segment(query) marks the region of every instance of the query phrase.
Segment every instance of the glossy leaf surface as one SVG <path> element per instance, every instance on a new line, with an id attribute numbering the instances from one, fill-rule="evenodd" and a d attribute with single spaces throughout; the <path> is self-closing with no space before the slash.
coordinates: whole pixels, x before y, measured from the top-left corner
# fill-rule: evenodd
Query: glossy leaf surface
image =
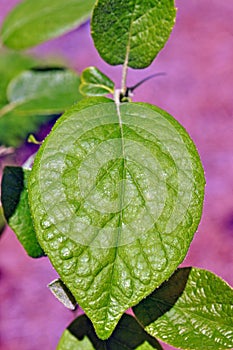
<path id="1" fill-rule="evenodd" d="M 28 203 L 27 182 L 30 171 L 19 167 L 15 167 L 9 166 L 4 168 L 4 170 L 1 188 L 1 198 L 4 210 L 4 214 L 9 225 L 15 233 L 18 239 L 23 246 L 27 252 L 30 257 L 37 258 L 45 255 L 39 244 L 37 240 L 35 232 L 33 226 L 31 215 Z"/>
<path id="2" fill-rule="evenodd" d="M 215 350 L 228 349 L 232 349 L 233 345 L 233 290 L 222 280 L 211 272 L 195 268 L 183 268 L 177 270 L 171 278 L 149 296 L 133 308 L 134 312 L 141 324 L 145 326 L 146 331 L 153 336 L 157 337 L 163 341 L 176 347 L 183 349 L 211 349 Z"/>
<path id="3" fill-rule="evenodd" d="M 108 94 L 113 94 L 114 92 L 114 83 L 104 74 L 95 67 L 87 67 L 82 73 L 81 78 L 80 91 L 83 95 L 90 96 L 100 96 Z"/>
<path id="4" fill-rule="evenodd" d="M 158 53 L 166 43 L 174 25 L 176 12 L 173 0 L 131 0 L 127 1 L 117 0 L 99 0 L 94 9 L 92 19 L 92 35 L 96 48 L 103 59 L 108 63 L 112 65 L 118 65 L 128 61 L 128 66 L 135 68 L 144 68 L 150 65 Z"/>
<path id="5" fill-rule="evenodd" d="M 157 340 L 148 335 L 144 330 L 132 316 L 124 314 L 110 338 L 104 341 L 97 337 L 91 322 L 86 315 L 82 315 L 72 322 L 68 329 L 63 334 L 58 345 L 57 350 L 79 350 L 83 349 L 88 350 L 115 350 L 120 349 L 131 350 L 135 349 L 140 350 L 150 350 L 155 349 L 162 350 L 161 345 L 157 341 Z"/>
<path id="6" fill-rule="evenodd" d="M 42 0 L 38 1 L 30 0 L 24 0 L 15 7 L 6 18 L 2 27 L 1 34 L 2 42 L 7 46 L 14 49 L 25 49 L 39 44 L 43 42 L 61 35 L 75 28 L 85 21 L 89 16 L 95 1 L 93 0 L 70 0 L 67 2 L 63 0 Z"/>
<path id="7" fill-rule="evenodd" d="M 198 225 L 201 215 L 205 181 L 200 159 L 193 143 L 184 129 L 167 113 L 152 105 L 140 103 L 124 103 L 117 107 L 111 100 L 103 98 L 90 98 L 82 101 L 65 113 L 58 121 L 56 125 L 41 147 L 35 161 L 30 179 L 29 192 L 30 204 L 39 241 L 63 280 L 93 323 L 99 337 L 105 339 L 109 337 L 124 311 L 149 294 L 172 274 L 184 257 Z"/>
<path id="8" fill-rule="evenodd" d="M 18 113 L 33 115 L 32 114 L 44 115 L 60 113 L 82 98 L 79 92 L 79 86 L 80 80 L 76 73 L 67 69 L 52 69 L 47 71 L 38 71 L 32 70 L 23 72 L 10 82 L 7 91 L 7 96 L 10 103 L 15 105 Z"/>
<path id="9" fill-rule="evenodd" d="M 52 118 L 47 115 L 59 114 L 83 97 L 79 92 L 79 78 L 73 71 L 60 69 L 52 69 L 47 71 L 39 70 L 24 71 L 12 80 L 8 86 L 7 93 L 9 104 L 3 107 L 0 111 L 0 143 L 10 146 L 17 146 L 27 137 L 28 133 L 32 133 L 36 131 L 38 126 Z"/>

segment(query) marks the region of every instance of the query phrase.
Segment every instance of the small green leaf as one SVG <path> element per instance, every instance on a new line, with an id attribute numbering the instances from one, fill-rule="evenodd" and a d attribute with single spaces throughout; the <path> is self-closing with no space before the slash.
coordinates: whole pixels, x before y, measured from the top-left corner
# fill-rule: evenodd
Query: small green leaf
<path id="1" fill-rule="evenodd" d="M 12 79 L 18 74 L 25 70 L 30 68 L 36 65 L 36 63 L 37 63 L 35 59 L 29 56 L 24 56 L 18 53 L 5 51 L 0 51 L 0 78 L 1 76 L 0 83 L 0 109 L 5 105 L 8 103 L 7 97 L 6 94 L 7 87 L 11 79 Z"/>
<path id="2" fill-rule="evenodd" d="M 1 32 L 1 36 L 3 44 L 14 49 L 23 49 L 37 45 L 43 42 L 61 35 L 75 28 L 85 21 L 86 21 L 89 16 L 95 1 L 93 0 L 70 0 L 67 2 L 63 0 L 42 0 L 38 1 L 30 0 L 24 0 L 13 9 L 6 18 L 3 24 Z"/>
<path id="3" fill-rule="evenodd" d="M 61 279 L 56 279 L 49 284 L 48 287 L 55 297 L 67 308 L 71 310 L 75 310 L 77 304 L 75 299 L 72 294 L 64 284 Z"/>
<path id="4" fill-rule="evenodd" d="M 7 92 L 7 96 L 10 103 L 0 110 L 0 144 L 16 147 L 27 137 L 28 133 L 36 132 L 38 126 L 52 119 L 47 115 L 59 114 L 83 97 L 79 92 L 79 86 L 80 80 L 76 73 L 66 69 L 64 70 L 51 68 L 51 70 L 39 70 L 24 71 L 12 80 L 8 86 Z"/>
<path id="5" fill-rule="evenodd" d="M 173 0 L 131 0 L 127 1 L 117 0 L 99 0 L 96 4 L 94 8 L 91 25 L 92 29 L 92 35 L 96 48 L 103 59 L 108 63 L 112 65 L 118 65 L 126 62 L 131 68 L 144 68 L 150 65 L 156 56 L 166 43 L 174 25 L 176 12 Z"/>
<path id="6" fill-rule="evenodd" d="M 177 270 L 170 279 L 148 297 L 133 308 L 135 315 L 148 333 L 156 337 L 169 344 L 182 349 L 210 349 L 217 350 L 233 348 L 233 290 L 222 280 L 211 272 L 195 268 L 183 268 Z"/>
<path id="7" fill-rule="evenodd" d="M 39 244 L 36 237 L 28 204 L 27 182 L 30 170 L 24 169 L 20 167 L 15 167 L 9 166 L 4 168 L 1 190 L 1 198 L 3 206 L 4 212 L 5 217 L 9 225 L 15 233 L 17 237 L 27 252 L 29 256 L 34 258 L 38 258 L 44 255 L 44 253 Z"/>
<path id="8" fill-rule="evenodd" d="M 123 103 L 117 106 L 110 99 L 100 98 L 86 98 L 66 112 L 58 121 L 50 134 L 45 140 L 36 156 L 29 184 L 29 201 L 38 238 L 40 243 L 64 282 L 93 323 L 98 336 L 102 339 L 108 338 L 125 310 L 134 305 L 149 294 L 171 275 L 184 258 L 186 254 L 201 217 L 205 183 L 203 169 L 196 149 L 188 134 L 178 122 L 164 111 L 152 105 L 141 103 Z"/>
<path id="9" fill-rule="evenodd" d="M 156 339 L 149 336 L 132 316 L 124 314 L 110 338 L 104 341 L 97 337 L 91 322 L 86 315 L 82 315 L 72 322 L 68 329 L 63 334 L 58 345 L 57 350 L 79 350 L 83 349 L 88 350 L 115 350 L 120 349 L 131 350 L 135 349 L 142 350 L 150 350 L 155 349 L 162 350 L 161 346 Z"/>
<path id="10" fill-rule="evenodd" d="M 114 92 L 114 83 L 105 75 L 95 67 L 87 67 L 82 73 L 81 78 L 80 91 L 83 95 L 90 96 L 100 96 L 108 94 L 113 94 Z"/>

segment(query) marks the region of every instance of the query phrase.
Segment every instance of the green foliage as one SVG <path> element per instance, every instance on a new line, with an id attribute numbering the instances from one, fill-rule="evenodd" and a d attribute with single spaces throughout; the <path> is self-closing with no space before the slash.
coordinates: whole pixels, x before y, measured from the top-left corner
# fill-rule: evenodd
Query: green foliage
<path id="1" fill-rule="evenodd" d="M 233 347 L 232 289 L 218 277 L 209 272 L 194 268 L 176 269 L 184 259 L 201 217 L 205 182 L 203 169 L 195 146 L 184 128 L 171 116 L 157 107 L 143 103 L 130 103 L 130 94 L 141 82 L 130 88 L 126 83 L 128 66 L 134 68 L 145 68 L 150 64 L 165 44 L 174 25 L 176 11 L 173 0 L 98 0 L 95 5 L 91 22 L 92 34 L 97 50 L 104 60 L 112 65 L 123 64 L 121 90 L 115 90 L 113 82 L 95 67 L 86 68 L 81 75 L 81 84 L 78 76 L 71 70 L 53 67 L 35 68 L 36 63 L 34 59 L 7 52 L 0 56 L 0 144 L 17 146 L 43 122 L 66 110 L 40 148 L 31 171 L 18 167 L 5 167 L 2 183 L 2 200 L 5 217 L 30 256 L 37 257 L 47 254 L 61 278 L 50 283 L 48 287 L 58 300 L 72 310 L 79 304 L 87 314 L 75 319 L 62 335 L 57 350 L 94 349 L 134 349 L 143 350 L 162 349 L 156 338 L 183 349 L 229 349 Z M 7 17 L 1 30 L 3 43 L 18 50 L 38 44 L 68 31 L 85 21 L 94 5 L 94 1 L 71 0 L 67 2 L 60 0 L 44 1 L 23 0 Z M 129 307 L 133 307 L 136 319 L 124 313 Z M 110 94 L 114 95 L 114 101 L 103 97 L 95 97 Z M 40 144 L 32 134 L 28 141 Z M 79 91 L 86 96 L 96 96 L 83 99 Z M 0 231 L 4 224 L 0 220 Z"/>
<path id="2" fill-rule="evenodd" d="M 12 80 L 8 86 L 7 95 L 13 110 L 16 110 L 18 114 L 22 114 L 23 116 L 30 115 L 40 115 L 59 114 L 76 102 L 82 98 L 78 91 L 79 87 L 79 78 L 77 74 L 67 69 L 53 69 L 46 71 L 41 70 L 37 71 L 25 71 Z"/>
<path id="3" fill-rule="evenodd" d="M 0 51 L 0 78 L 1 76 L 0 83 L 0 108 L 1 108 L 8 103 L 6 90 L 9 83 L 11 79 L 12 79 L 18 74 L 23 71 L 31 68 L 37 64 L 37 61 L 33 58 L 29 56 L 24 56 L 14 52 L 2 51 Z"/>
<path id="4" fill-rule="evenodd" d="M 49 116 L 42 116 L 38 115 L 28 116 L 22 116 L 18 114 L 17 109 L 7 113 L 0 117 L 0 145 L 2 144 L 6 146 L 10 146 L 17 147 L 21 145 L 29 133 L 33 133 L 37 131 L 40 126 L 48 122 L 53 117 Z"/>
<path id="5" fill-rule="evenodd" d="M 43 42 L 61 35 L 73 29 L 85 21 L 89 16 L 95 1 L 93 0 L 71 0 L 67 1 L 61 0 L 42 0 L 38 1 L 30 0 L 24 0 L 15 7 L 12 12 L 8 15 L 3 24 L 1 32 L 1 38 L 4 45 L 14 49 L 25 49 L 39 44 Z"/>
<path id="6" fill-rule="evenodd" d="M 167 41 L 175 22 L 175 16 L 176 12 L 173 0 L 131 0 L 127 1 L 117 0 L 99 0 L 96 4 L 93 12 L 92 21 L 92 35 L 96 48 L 103 59 L 108 63 L 112 65 L 124 64 L 126 60 L 131 68 L 144 68 L 150 65 L 158 53 L 164 46 Z"/>
<path id="7" fill-rule="evenodd" d="M 34 230 L 30 210 L 28 204 L 28 200 L 27 183 L 30 172 L 30 170 L 24 169 L 20 167 L 8 167 L 10 166 L 4 168 L 1 191 L 1 198 L 3 206 L 4 212 L 5 217 L 9 225 L 15 233 L 17 237 L 27 252 L 30 257 L 37 258 L 45 255 L 38 242 Z"/>
<path id="8" fill-rule="evenodd" d="M 80 80 L 76 73 L 67 69 L 54 68 L 50 70 L 37 70 L 25 71 L 12 80 L 8 86 L 7 93 L 8 99 L 10 103 L 17 112 L 18 114 L 29 115 L 40 115 L 59 114 L 76 102 L 82 98 L 79 92 L 79 86 Z"/>
<path id="9" fill-rule="evenodd" d="M 184 268 L 176 271 L 169 280 L 156 290 L 148 297 L 140 302 L 133 310 L 138 319 L 148 333 L 178 348 L 195 350 L 204 348 L 220 350 L 233 348 L 233 290 L 222 280 L 210 272 L 195 268 Z"/>
<path id="10" fill-rule="evenodd" d="M 92 350 L 94 349 L 92 344 L 90 340 L 86 337 L 85 337 L 81 340 L 80 341 L 67 330 L 66 329 L 63 333 L 56 350 Z"/>
<path id="11" fill-rule="evenodd" d="M 38 126 L 42 124 L 46 121 L 48 121 L 48 117 L 43 117 L 33 116 L 29 118 L 24 118 L 20 115 L 16 115 L 15 110 L 13 110 L 13 105 L 9 106 L 9 101 L 7 95 L 7 88 L 11 80 L 18 76 L 22 72 L 31 68 L 38 64 L 37 60 L 29 56 L 24 56 L 14 52 L 2 51 L 0 54 L 0 77 L 1 75 L 0 84 L 0 145 L 13 146 L 18 146 L 26 137 L 28 132 L 35 132 L 38 128 Z"/>
<path id="12" fill-rule="evenodd" d="M 0 110 L 0 143 L 9 146 L 18 146 L 28 134 L 36 131 L 39 125 L 50 119 L 49 115 L 59 114 L 83 97 L 79 94 L 79 86 L 80 80 L 76 73 L 68 69 L 54 68 L 48 69 L 37 69 L 23 72 L 10 81 L 7 88 L 7 98 L 9 103 Z"/>
<path id="13" fill-rule="evenodd" d="M 86 99 L 68 110 L 60 119 L 41 147 L 35 161 L 30 179 L 29 194 L 31 208 L 39 242 L 50 258 L 58 273 L 92 321 L 99 337 L 103 339 L 109 337 L 124 311 L 141 300 L 168 278 L 185 256 L 200 219 L 202 207 L 204 187 L 204 175 L 198 154 L 190 138 L 183 128 L 168 114 L 156 107 L 146 104 L 130 103 L 120 104 L 118 114 L 115 104 L 110 100 L 100 98 Z"/>
<path id="14" fill-rule="evenodd" d="M 81 78 L 80 91 L 83 95 L 88 96 L 100 96 L 108 94 L 114 94 L 114 83 L 105 75 L 95 67 L 87 67 L 82 73 Z"/>
<path id="15" fill-rule="evenodd" d="M 135 349 L 140 350 L 150 350 L 155 349 L 162 350 L 161 346 L 156 339 L 149 336 L 134 318 L 130 315 L 124 314 L 118 324 L 117 327 L 110 338 L 106 340 L 100 340 L 96 335 L 92 324 L 86 315 L 82 315 L 72 322 L 68 329 L 63 334 L 58 345 L 57 350 L 82 350 L 80 349 L 91 350 L 95 349 L 102 350 L 115 350 L 120 349 L 131 350 Z"/>

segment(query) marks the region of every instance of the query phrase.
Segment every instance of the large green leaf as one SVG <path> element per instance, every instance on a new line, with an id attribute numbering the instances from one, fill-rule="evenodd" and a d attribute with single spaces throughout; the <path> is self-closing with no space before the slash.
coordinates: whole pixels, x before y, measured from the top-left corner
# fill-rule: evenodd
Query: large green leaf
<path id="1" fill-rule="evenodd" d="M 4 210 L 4 214 L 9 225 L 15 233 L 17 237 L 27 252 L 30 257 L 37 258 L 43 256 L 44 254 L 37 240 L 33 225 L 30 211 L 28 203 L 27 181 L 29 176 L 30 170 L 17 167 L 8 166 L 4 168 L 4 170 L 1 187 L 1 198 Z"/>
<path id="2" fill-rule="evenodd" d="M 63 334 L 58 345 L 57 350 L 79 350 L 83 349 L 88 350 L 117 350 L 122 349 L 127 350 L 131 350 L 135 349 L 140 350 L 150 350 L 155 349 L 162 350 L 161 346 L 156 339 L 149 336 L 134 318 L 130 315 L 124 314 L 110 338 L 104 341 L 99 339 L 96 335 L 92 324 L 86 315 L 82 315 L 72 322 L 68 329 Z"/>
<path id="3" fill-rule="evenodd" d="M 195 268 L 184 268 L 177 270 L 171 278 L 149 296 L 134 307 L 135 314 L 148 333 L 159 338 L 165 342 L 182 349 L 210 349 L 214 350 L 229 349 L 233 349 L 233 290 L 222 280 L 211 272 Z"/>
<path id="4" fill-rule="evenodd" d="M 5 20 L 2 27 L 1 34 L 2 42 L 7 46 L 14 49 L 24 49 L 38 44 L 61 35 L 73 29 L 82 23 L 88 18 L 94 4 L 95 0 L 71 0 L 67 1 L 61 0 L 42 0 L 38 1 L 30 0 L 24 0 L 15 7 Z"/>
<path id="5" fill-rule="evenodd" d="M 117 0 L 99 0 L 94 9 L 92 20 L 92 35 L 96 48 L 103 59 L 111 65 L 117 65 L 122 64 L 126 61 L 131 68 L 144 68 L 150 65 L 158 53 L 164 46 L 167 41 L 173 27 L 176 13 L 173 0 L 131 0 L 127 1 Z"/>
<path id="6" fill-rule="evenodd" d="M 36 60 L 29 56 L 24 56 L 14 52 L 2 51 L 0 51 L 0 108 L 4 106 L 4 105 L 8 103 L 6 91 L 9 83 L 11 79 L 24 70 L 29 69 L 35 65 L 36 64 Z"/>
<path id="7" fill-rule="evenodd" d="M 50 258 L 62 279 L 93 323 L 99 337 L 105 339 L 109 337 L 124 311 L 149 294 L 173 273 L 186 254 L 201 215 L 205 181 L 200 159 L 193 143 L 184 129 L 167 113 L 152 105 L 141 103 L 124 103 L 118 106 L 110 100 L 102 98 L 90 98 L 80 102 L 62 116 L 39 150 L 33 168 L 29 188 L 29 199 L 39 242 Z"/>
<path id="8" fill-rule="evenodd" d="M 22 140 L 26 138 L 27 134 L 36 131 L 39 125 L 50 119 L 47 115 L 59 114 L 83 97 L 79 92 L 79 86 L 80 80 L 76 73 L 67 69 L 57 69 L 51 68 L 51 70 L 38 70 L 24 71 L 12 80 L 8 86 L 7 91 L 7 96 L 10 103 L 0 110 L 0 143 L 13 146 L 18 146 Z"/>

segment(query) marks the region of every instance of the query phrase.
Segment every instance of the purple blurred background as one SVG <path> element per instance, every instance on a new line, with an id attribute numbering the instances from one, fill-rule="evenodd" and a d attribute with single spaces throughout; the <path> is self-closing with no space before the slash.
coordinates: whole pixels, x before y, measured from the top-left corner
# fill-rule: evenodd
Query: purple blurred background
<path id="1" fill-rule="evenodd" d="M 169 112 L 187 129 L 197 146 L 205 169 L 207 183 L 204 208 L 202 220 L 183 266 L 191 265 L 211 270 L 232 285 L 233 281 L 233 203 L 232 199 L 233 185 L 233 99 L 232 95 L 233 79 L 233 2 L 229 0 L 191 0 L 187 1 L 175 0 L 178 8 L 177 23 L 165 48 L 150 67 L 141 71 L 129 70 L 128 85 L 132 85 L 149 74 L 161 71 L 166 72 L 166 76 L 157 78 L 146 83 L 136 91 L 134 101 L 142 101 L 155 104 Z M 57 276 L 47 259 L 33 260 L 27 256 L 12 232 L 8 229 L 4 232 L 0 243 L 0 272 L 1 284 L 0 293 L 1 303 L 0 350 L 54 350 L 62 332 L 72 319 L 74 315 L 59 304 L 45 286 Z M 110 76 L 119 86 L 121 74 L 121 67 L 110 67 L 101 60 L 93 45 L 88 25 L 83 25 L 80 29 L 29 51 L 40 57 L 51 57 L 64 62 L 79 72 L 89 65 L 94 65 Z M 5 16 L 19 0 L 0 0 L 0 22 Z M 16 157 L 16 161 L 21 162 L 26 158 L 32 146 L 26 146 Z M 164 345 L 165 350 L 174 348 Z"/>

